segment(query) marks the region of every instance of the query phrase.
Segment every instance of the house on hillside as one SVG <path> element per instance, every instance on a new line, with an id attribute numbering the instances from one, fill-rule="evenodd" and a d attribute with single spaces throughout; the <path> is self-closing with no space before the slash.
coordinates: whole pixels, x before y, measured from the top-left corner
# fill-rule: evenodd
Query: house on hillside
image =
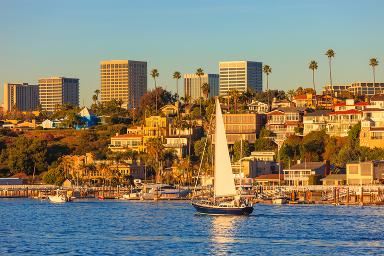
<path id="1" fill-rule="evenodd" d="M 81 119 L 81 125 L 76 125 L 75 128 L 77 129 L 88 128 L 94 126 L 98 124 L 100 120 L 89 108 L 85 107 L 79 112 L 79 115 Z"/>
<path id="2" fill-rule="evenodd" d="M 288 169 L 283 169 L 284 175 L 284 179 L 287 185 L 294 186 L 304 186 L 317 184 L 321 180 L 316 180 L 320 177 L 326 176 L 329 171 L 330 167 L 328 163 L 324 162 L 304 162 L 292 166 Z"/>

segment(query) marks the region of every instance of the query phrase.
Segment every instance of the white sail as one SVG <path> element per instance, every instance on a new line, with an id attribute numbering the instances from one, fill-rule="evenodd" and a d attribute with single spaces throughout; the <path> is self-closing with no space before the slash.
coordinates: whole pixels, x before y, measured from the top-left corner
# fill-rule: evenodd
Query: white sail
<path id="1" fill-rule="evenodd" d="M 216 99 L 216 117 L 215 140 L 215 149 L 214 172 L 214 191 L 215 197 L 233 196 L 236 195 L 235 185 L 232 170 L 228 148 L 225 130 L 223 118 L 219 101 L 220 100 Z"/>

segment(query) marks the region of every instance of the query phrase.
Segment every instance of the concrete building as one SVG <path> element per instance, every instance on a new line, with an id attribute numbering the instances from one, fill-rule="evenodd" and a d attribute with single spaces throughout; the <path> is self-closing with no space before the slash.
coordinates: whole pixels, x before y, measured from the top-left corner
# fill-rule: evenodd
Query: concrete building
<path id="1" fill-rule="evenodd" d="M 348 92 L 354 95 L 357 95 L 370 96 L 384 92 L 384 83 L 382 82 L 375 82 L 375 84 L 372 83 L 374 82 L 352 82 L 354 83 L 339 85 L 333 85 L 333 95 L 337 96 L 341 94 L 340 93 L 344 92 Z M 330 84 L 323 87 L 323 93 L 330 92 L 332 91 Z"/>
<path id="2" fill-rule="evenodd" d="M 227 95 L 229 91 L 234 90 L 241 92 L 246 92 L 248 88 L 258 92 L 263 91 L 262 74 L 262 62 L 242 61 L 226 61 L 219 63 L 220 82 L 219 91 L 219 95 L 223 96 Z"/>
<path id="3" fill-rule="evenodd" d="M 303 123 L 304 127 L 303 134 L 304 136 L 313 131 L 318 131 L 325 130 L 327 126 L 327 123 L 329 119 L 329 113 L 332 111 L 328 110 L 316 110 L 312 112 L 306 112 L 303 117 Z"/>
<path id="4" fill-rule="evenodd" d="M 100 66 L 101 92 L 101 102 L 107 102 L 113 100 L 123 100 L 123 108 L 135 108 L 139 106 L 141 97 L 144 95 L 147 90 L 147 62 L 142 61 L 124 60 L 111 60 L 109 61 L 101 61 Z"/>
<path id="5" fill-rule="evenodd" d="M 316 180 L 316 176 L 319 177 L 325 175 L 328 171 L 329 167 L 326 163 L 320 162 L 303 162 L 305 163 L 300 163 L 293 166 L 289 169 L 283 169 L 284 175 L 284 179 L 287 185 L 294 186 L 300 186 L 317 185 L 314 184 Z"/>
<path id="6" fill-rule="evenodd" d="M 233 145 L 236 141 L 240 141 L 242 139 L 247 141 L 250 143 L 254 143 L 258 134 L 265 123 L 265 115 L 253 113 L 245 113 L 241 114 L 223 114 L 224 123 L 227 139 L 228 145 Z"/>
<path id="7" fill-rule="evenodd" d="M 70 104 L 74 106 L 79 106 L 79 79 L 75 78 L 55 77 L 49 77 L 47 78 L 40 78 L 38 82 L 39 86 L 39 92 L 40 104 L 43 110 L 50 112 L 54 112 L 58 107 L 64 104 Z"/>
<path id="8" fill-rule="evenodd" d="M 267 113 L 267 123 L 266 128 L 274 133 L 277 141 L 280 142 L 284 141 L 288 136 L 295 134 L 299 132 L 297 129 L 302 125 L 304 110 L 300 108 L 296 108 L 290 107 L 292 108 L 279 108 L 271 111 Z"/>
<path id="9" fill-rule="evenodd" d="M 205 98 L 205 96 L 203 92 L 200 85 L 203 85 L 204 83 L 208 83 L 210 88 L 209 97 L 218 96 L 219 92 L 219 75 L 217 74 L 205 74 L 200 77 L 195 74 L 184 74 L 184 93 L 185 97 L 190 97 L 191 101 L 196 100 L 200 98 L 201 97 Z"/>
<path id="10" fill-rule="evenodd" d="M 39 89 L 38 85 L 31 85 L 27 83 L 4 83 L 4 105 L 3 111 L 5 112 L 17 110 L 18 111 L 32 111 L 38 109 L 39 101 Z"/>
<path id="11" fill-rule="evenodd" d="M 380 161 L 375 161 L 360 162 L 352 163 L 346 163 L 346 173 L 347 185 L 366 185 L 378 183 L 382 183 L 384 176 L 384 161 Z"/>

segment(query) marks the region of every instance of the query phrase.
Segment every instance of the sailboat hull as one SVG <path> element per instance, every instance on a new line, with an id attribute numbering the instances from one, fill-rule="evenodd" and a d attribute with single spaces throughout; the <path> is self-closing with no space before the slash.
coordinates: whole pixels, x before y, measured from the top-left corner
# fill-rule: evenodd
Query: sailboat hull
<path id="1" fill-rule="evenodd" d="M 251 206 L 237 207 L 223 207 L 211 205 L 207 205 L 195 203 L 191 203 L 197 211 L 198 212 L 202 214 L 217 215 L 250 215 L 253 211 L 253 207 Z"/>

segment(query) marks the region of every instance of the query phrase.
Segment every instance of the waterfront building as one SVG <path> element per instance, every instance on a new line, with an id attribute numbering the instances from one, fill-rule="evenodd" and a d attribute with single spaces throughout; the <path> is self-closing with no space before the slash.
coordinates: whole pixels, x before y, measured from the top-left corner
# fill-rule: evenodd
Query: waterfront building
<path id="1" fill-rule="evenodd" d="M 301 127 L 303 118 L 304 110 L 301 108 L 290 107 L 292 108 L 279 108 L 271 111 L 267 113 L 267 121 L 266 128 L 274 133 L 277 141 L 281 142 L 285 140 L 289 136 L 294 134 L 299 133 L 299 128 Z"/>
<path id="2" fill-rule="evenodd" d="M 317 178 L 321 176 L 325 176 L 329 168 L 326 163 L 320 162 L 304 162 L 292 166 L 288 169 L 283 170 L 284 175 L 284 179 L 287 185 L 294 186 L 301 186 L 316 185 L 317 181 Z"/>
<path id="3" fill-rule="evenodd" d="M 252 102 L 247 105 L 249 112 L 254 113 L 262 114 L 266 114 L 269 111 L 268 104 L 259 101 L 253 100 L 252 101 Z"/>
<path id="4" fill-rule="evenodd" d="M 40 78 L 38 82 L 39 86 L 39 98 L 40 104 L 42 109 L 49 112 L 53 112 L 57 109 L 64 104 L 69 104 L 73 106 L 79 106 L 79 79 L 75 78 L 55 77 L 48 77 L 46 78 Z"/>
<path id="5" fill-rule="evenodd" d="M 139 106 L 141 97 L 147 92 L 147 62 L 142 61 L 124 60 L 110 60 L 108 61 L 101 61 L 100 66 L 101 92 L 101 102 L 107 102 L 113 100 L 122 100 L 122 108 L 135 108 Z"/>
<path id="6" fill-rule="evenodd" d="M 194 140 L 201 136 L 202 132 L 202 127 L 199 126 L 191 128 L 179 128 L 175 122 L 175 119 L 169 117 L 155 116 L 146 117 L 144 124 L 140 126 L 132 127 L 127 129 L 127 134 L 117 134 L 111 138 L 111 142 L 109 148 L 114 152 L 123 152 L 128 150 L 132 150 L 140 152 L 146 151 L 146 144 L 149 139 L 154 138 L 160 138 L 163 142 L 165 148 L 175 149 L 179 157 L 180 156 L 184 156 L 191 139 Z"/>
<path id="7" fill-rule="evenodd" d="M 360 146 L 362 146 L 372 148 L 384 148 L 384 126 L 376 126 L 376 122 L 374 121 L 369 117 L 365 117 L 362 121 L 361 123 L 360 140 Z M 380 110 L 380 114 L 384 114 L 384 110 Z"/>
<path id="8" fill-rule="evenodd" d="M 198 75 L 194 74 L 184 74 L 184 97 L 187 98 L 187 97 L 192 101 L 198 100 L 200 97 L 205 98 L 204 92 L 201 88 L 201 87 L 204 83 L 208 83 L 209 87 L 209 95 L 207 96 L 211 97 L 218 96 L 219 90 L 219 75 L 217 74 L 205 74 L 200 77 Z"/>
<path id="9" fill-rule="evenodd" d="M 370 99 L 370 104 L 375 108 L 384 109 L 384 94 L 377 94 L 373 95 Z"/>
<path id="10" fill-rule="evenodd" d="M 242 113 L 240 114 L 223 114 L 224 125 L 228 144 L 233 145 L 236 141 L 245 140 L 251 143 L 255 143 L 257 136 L 262 128 L 265 124 L 265 115 L 261 114 L 251 113 Z"/>
<path id="11" fill-rule="evenodd" d="M 139 134 L 118 134 L 118 132 L 115 136 L 111 137 L 111 142 L 109 146 L 109 149 L 113 152 L 126 152 L 127 150 L 131 150 L 139 152 L 141 152 L 145 151 L 146 147 L 144 145 L 144 136 Z"/>
<path id="12" fill-rule="evenodd" d="M 275 152 L 273 151 L 252 151 L 250 157 L 251 157 L 255 160 L 259 161 L 263 161 L 272 162 L 275 160 Z"/>
<path id="13" fill-rule="evenodd" d="M 316 110 L 312 112 L 305 112 L 303 118 L 303 124 L 304 128 L 303 133 L 304 136 L 313 131 L 319 131 L 324 130 L 326 129 L 329 118 L 329 113 L 332 111 L 328 110 Z"/>
<path id="14" fill-rule="evenodd" d="M 240 92 L 245 92 L 249 89 L 252 89 L 253 91 L 260 92 L 263 90 L 262 73 L 262 62 L 244 61 L 226 61 L 224 62 L 220 62 L 219 65 L 220 80 L 219 85 L 219 95 L 224 96 L 228 95 L 231 90 L 236 90 Z"/>
<path id="15" fill-rule="evenodd" d="M 309 93 L 305 94 L 294 96 L 292 101 L 295 105 L 296 107 L 307 108 L 315 108 L 316 106 L 316 95 L 313 95 L 312 93 Z"/>
<path id="16" fill-rule="evenodd" d="M 384 179 L 384 161 L 380 160 L 372 161 L 350 163 L 346 163 L 346 173 L 347 185 L 366 185 L 373 184 L 382 183 Z"/>
<path id="17" fill-rule="evenodd" d="M 272 109 L 283 108 L 287 108 L 294 107 L 294 104 L 290 101 L 286 99 L 280 100 L 276 98 L 273 98 L 271 106 Z"/>
<path id="18" fill-rule="evenodd" d="M 38 85 L 31 85 L 27 83 L 4 83 L 4 101 L 3 110 L 4 112 L 15 111 L 32 111 L 38 109 L 39 101 L 39 89 Z"/>
<path id="19" fill-rule="evenodd" d="M 255 180 L 256 185 L 265 186 L 274 186 L 285 185 L 284 179 L 284 175 L 282 174 L 264 174 L 256 177 Z"/>
<path id="20" fill-rule="evenodd" d="M 325 177 L 326 178 L 321 179 L 323 186 L 341 186 L 346 185 L 346 174 L 331 174 Z"/>

